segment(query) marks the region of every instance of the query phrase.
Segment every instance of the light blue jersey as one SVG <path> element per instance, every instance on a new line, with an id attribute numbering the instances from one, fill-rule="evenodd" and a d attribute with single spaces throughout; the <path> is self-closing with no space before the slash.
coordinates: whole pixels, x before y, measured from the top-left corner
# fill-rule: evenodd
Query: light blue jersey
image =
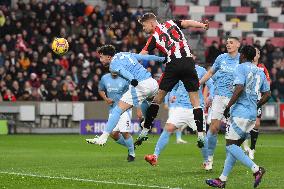
<path id="1" fill-rule="evenodd" d="M 250 62 L 247 62 L 240 64 L 237 68 L 235 72 L 234 80 L 233 84 L 236 85 L 241 84 L 239 85 L 244 85 L 244 90 L 241 95 L 231 109 L 231 116 L 233 117 L 237 117 L 252 120 L 256 120 L 257 112 L 257 102 L 258 96 L 260 92 L 266 92 L 270 90 L 270 88 L 265 75 L 263 71 L 261 70 L 255 65 Z"/>
<path id="2" fill-rule="evenodd" d="M 188 93 L 186 90 L 182 81 L 179 81 L 179 84 L 178 82 L 170 93 L 168 93 L 166 100 L 167 98 L 169 108 L 180 107 L 186 108 L 189 109 L 193 109 L 193 108 L 190 102 Z M 206 70 L 204 68 L 197 65 L 196 64 L 195 68 L 197 72 L 198 76 L 199 80 L 200 79 L 206 74 Z M 214 93 L 214 89 L 213 80 L 211 79 L 209 79 L 206 83 L 209 89 L 210 97 L 208 98 L 212 98 L 212 96 Z M 204 102 L 204 98 L 202 93 L 203 91 L 203 86 L 201 86 L 199 90 L 200 104 L 200 105 L 203 109 L 205 107 Z"/>
<path id="3" fill-rule="evenodd" d="M 223 96 L 231 98 L 230 97 L 232 96 L 233 92 L 232 88 L 233 88 L 234 73 L 236 69 L 236 68 L 239 64 L 239 58 L 240 54 L 238 53 L 236 57 L 232 58 L 228 53 L 224 53 L 224 54 L 219 55 L 216 59 L 212 67 L 212 68 L 216 75 L 214 80 L 215 90 L 215 95 Z"/>
<path id="4" fill-rule="evenodd" d="M 142 55 L 133 53 L 125 52 L 120 52 L 122 53 L 117 53 L 113 58 L 113 59 L 110 64 L 110 71 L 112 72 L 116 72 L 122 77 L 130 81 L 134 79 L 138 80 L 138 82 L 145 80 L 151 77 L 151 73 L 146 70 L 138 61 L 145 60 L 150 61 L 150 60 L 162 62 L 166 59 L 164 57 L 160 57 L 153 55 Z"/>
<path id="5" fill-rule="evenodd" d="M 128 90 L 129 86 L 129 82 L 121 77 L 118 76 L 115 78 L 114 79 L 110 73 L 106 74 L 100 80 L 98 89 L 101 91 L 105 91 L 107 97 L 112 99 L 114 102 L 109 108 L 111 112 L 114 107 L 115 107 L 121 98 L 124 93 Z"/>

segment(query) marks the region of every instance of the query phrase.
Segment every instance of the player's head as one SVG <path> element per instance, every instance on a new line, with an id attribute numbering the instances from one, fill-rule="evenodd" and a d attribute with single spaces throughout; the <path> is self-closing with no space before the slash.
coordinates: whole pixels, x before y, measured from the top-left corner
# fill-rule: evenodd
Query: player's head
<path id="1" fill-rule="evenodd" d="M 252 46 L 250 45 L 246 45 L 242 47 L 240 53 L 240 63 L 247 62 L 252 62 L 254 59 L 256 55 L 256 49 Z"/>
<path id="2" fill-rule="evenodd" d="M 155 15 L 156 14 L 150 13 L 144 13 L 146 14 L 142 15 L 141 19 L 139 19 L 139 23 L 141 23 L 143 27 L 143 30 L 147 33 L 153 33 L 157 25 L 157 19 Z"/>
<path id="3" fill-rule="evenodd" d="M 256 53 L 256 55 L 253 60 L 253 62 L 256 66 L 258 64 L 260 56 L 260 50 L 259 49 L 255 47 Z"/>
<path id="4" fill-rule="evenodd" d="M 228 53 L 231 53 L 238 52 L 238 50 L 240 46 L 239 38 L 235 37 L 229 37 L 226 42 L 226 48 Z"/>
<path id="5" fill-rule="evenodd" d="M 112 59 L 112 58 L 115 54 L 115 47 L 111 45 L 105 45 L 101 47 L 100 47 L 98 51 L 98 52 L 100 56 L 100 61 L 103 65 L 104 66 L 108 66 Z"/>

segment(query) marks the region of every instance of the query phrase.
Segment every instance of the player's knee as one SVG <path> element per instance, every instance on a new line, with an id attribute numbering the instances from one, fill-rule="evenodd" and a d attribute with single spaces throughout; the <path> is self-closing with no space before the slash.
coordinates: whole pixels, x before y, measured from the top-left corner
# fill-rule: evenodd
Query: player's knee
<path id="1" fill-rule="evenodd" d="M 153 100 L 154 103 L 161 104 L 163 101 L 163 97 L 159 95 L 155 96 L 155 98 Z"/>
<path id="2" fill-rule="evenodd" d="M 212 120 L 210 127 L 211 128 L 209 128 L 212 134 L 217 134 L 219 131 L 219 124 L 218 120 Z"/>
<path id="3" fill-rule="evenodd" d="M 124 139 L 128 139 L 130 136 L 131 135 L 127 132 L 126 132 L 122 133 L 122 134 L 124 138 Z"/>
<path id="4" fill-rule="evenodd" d="M 118 140 L 119 139 L 119 135 L 120 133 L 116 131 L 114 132 L 112 132 L 110 136 L 111 136 L 111 138 L 115 139 L 113 140 Z"/>
<path id="5" fill-rule="evenodd" d="M 158 103 L 156 104 L 161 104 L 163 102 L 165 95 L 166 97 L 167 92 L 162 90 L 159 90 L 158 94 L 154 97 L 153 102 Z"/>
<path id="6" fill-rule="evenodd" d="M 176 129 L 176 127 L 172 124 L 167 123 L 165 127 L 166 131 L 170 133 L 173 133 Z"/>
<path id="7" fill-rule="evenodd" d="M 120 100 L 118 103 L 117 108 L 119 108 L 122 113 L 132 107 L 133 106 Z"/>

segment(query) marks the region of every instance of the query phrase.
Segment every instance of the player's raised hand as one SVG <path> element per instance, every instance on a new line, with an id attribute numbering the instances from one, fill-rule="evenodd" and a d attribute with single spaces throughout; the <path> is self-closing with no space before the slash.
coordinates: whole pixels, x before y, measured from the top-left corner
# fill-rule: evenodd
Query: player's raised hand
<path id="1" fill-rule="evenodd" d="M 206 20 L 202 23 L 204 23 L 204 30 L 208 30 L 209 28 L 209 20 Z"/>
<path id="2" fill-rule="evenodd" d="M 114 102 L 111 98 L 107 98 L 106 101 L 106 102 L 108 105 L 112 105 Z"/>

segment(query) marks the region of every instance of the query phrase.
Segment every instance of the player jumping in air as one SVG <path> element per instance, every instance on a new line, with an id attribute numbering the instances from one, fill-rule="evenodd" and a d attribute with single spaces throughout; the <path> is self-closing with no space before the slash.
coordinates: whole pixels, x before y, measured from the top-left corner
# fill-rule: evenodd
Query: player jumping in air
<path id="1" fill-rule="evenodd" d="M 199 87 L 199 80 L 195 68 L 195 64 L 187 41 L 181 29 L 185 29 L 190 27 L 201 28 L 206 30 L 210 27 L 208 23 L 203 23 L 191 20 L 170 20 L 163 23 L 158 23 L 156 16 L 152 13 L 145 13 L 139 21 L 142 24 L 144 32 L 152 34 L 140 54 L 147 54 L 151 51 L 156 48 L 166 55 L 167 59 L 166 68 L 160 83 L 158 93 L 155 97 L 147 110 L 144 125 L 143 123 L 143 128 L 135 144 L 142 142 L 147 135 L 152 126 L 152 122 L 156 117 L 159 110 L 159 106 L 163 101 L 167 93 L 172 90 L 175 85 L 180 81 L 182 81 L 187 92 L 188 92 L 193 109 L 194 119 L 196 123 L 198 134 L 198 147 L 202 148 L 204 145 L 203 114 L 203 110 L 200 106 L 198 91 Z"/>
<path id="2" fill-rule="evenodd" d="M 126 111 L 134 106 L 136 107 L 141 106 L 141 109 L 143 109 L 145 100 L 152 97 L 157 93 L 158 89 L 158 84 L 156 80 L 151 77 L 151 73 L 146 70 L 138 61 L 143 60 L 150 60 L 162 62 L 165 61 L 165 58 L 152 55 L 143 55 L 132 53 L 127 52 L 123 52 L 115 54 L 115 48 L 111 45 L 105 45 L 100 48 L 98 52 L 100 55 L 100 59 L 101 63 L 105 66 L 109 66 L 109 70 L 116 73 L 120 76 L 130 81 L 129 89 L 123 94 L 121 98 L 117 104 L 113 109 L 111 114 L 108 119 L 105 129 L 102 135 L 98 138 L 94 138 L 93 142 L 94 144 L 103 145 L 106 143 L 108 138 L 110 134 L 116 126 L 119 120 L 121 115 Z"/>
<path id="3" fill-rule="evenodd" d="M 121 77 L 119 77 L 117 73 L 113 72 L 111 73 L 105 74 L 101 79 L 99 83 L 99 94 L 109 106 L 109 115 L 111 116 L 113 110 L 117 104 L 124 93 L 128 90 L 129 86 L 129 82 Z M 132 114 L 131 108 L 122 114 L 116 126 L 111 134 L 111 136 L 117 143 L 127 147 L 128 151 L 128 155 L 127 158 L 128 162 L 131 162 L 135 160 L 135 156 L 133 140 L 132 136 L 130 135 L 131 129 L 130 127 Z M 85 139 L 88 143 L 92 144 L 94 143 L 94 139 Z"/>
<path id="4" fill-rule="evenodd" d="M 217 134 L 220 128 L 221 120 L 224 118 L 223 113 L 233 93 L 232 87 L 233 79 L 233 75 L 236 69 L 239 64 L 239 55 L 238 50 L 240 46 L 239 39 L 234 37 L 228 37 L 226 46 L 228 53 L 220 54 L 216 59 L 213 65 L 203 77 L 200 81 L 201 86 L 203 84 L 210 78 L 214 75 L 214 79 L 215 93 L 212 104 L 211 111 L 212 112 L 211 119 L 211 123 L 209 129 L 207 133 L 208 145 L 208 161 L 211 167 L 213 166 L 213 159 L 214 151 L 216 147 L 217 139 Z"/>
<path id="5" fill-rule="evenodd" d="M 264 168 L 257 165 L 246 155 L 240 146 L 244 142 L 255 125 L 257 114 L 257 109 L 267 102 L 270 97 L 270 88 L 264 73 L 255 64 L 251 63 L 256 55 L 256 49 L 252 46 L 244 46 L 241 51 L 240 59 L 240 63 L 235 72 L 234 82 L 233 83 L 235 88 L 232 96 L 224 111 L 224 115 L 226 118 L 230 117 L 230 124 L 227 128 L 225 137 L 226 139 L 226 158 L 222 174 L 219 178 L 206 180 L 206 182 L 209 186 L 221 188 L 225 188 L 227 178 L 237 160 L 250 169 L 251 169 L 255 178 L 254 185 L 255 189 L 258 186 L 265 172 Z M 259 92 L 263 94 L 260 100 L 257 102 Z"/>
<path id="6" fill-rule="evenodd" d="M 169 100 L 168 104 L 169 108 L 169 117 L 167 121 L 163 131 L 156 145 L 155 149 L 154 154 L 148 155 L 145 156 L 145 160 L 153 166 L 157 165 L 157 161 L 158 157 L 167 144 L 170 136 L 175 130 L 189 126 L 191 128 L 195 131 L 197 129 L 193 113 L 193 107 L 188 99 L 189 97 L 184 85 L 180 80 L 179 82 L 168 95 Z M 207 151 L 207 142 L 205 136 L 205 146 L 201 149 L 202 153 L 204 159 L 203 164 L 205 170 L 209 170 L 207 167 L 207 162 L 208 158 Z M 206 74 L 206 70 L 202 67 L 196 65 L 195 67 L 199 78 Z M 206 82 L 206 84 L 210 90 L 210 94 L 213 95 L 214 89 L 213 81 L 211 79 Z M 202 94 L 203 86 L 201 86 L 199 90 L 199 95 L 200 99 L 201 107 L 204 108 L 204 99 Z M 206 130 L 205 118 L 203 124 L 203 129 Z"/>

